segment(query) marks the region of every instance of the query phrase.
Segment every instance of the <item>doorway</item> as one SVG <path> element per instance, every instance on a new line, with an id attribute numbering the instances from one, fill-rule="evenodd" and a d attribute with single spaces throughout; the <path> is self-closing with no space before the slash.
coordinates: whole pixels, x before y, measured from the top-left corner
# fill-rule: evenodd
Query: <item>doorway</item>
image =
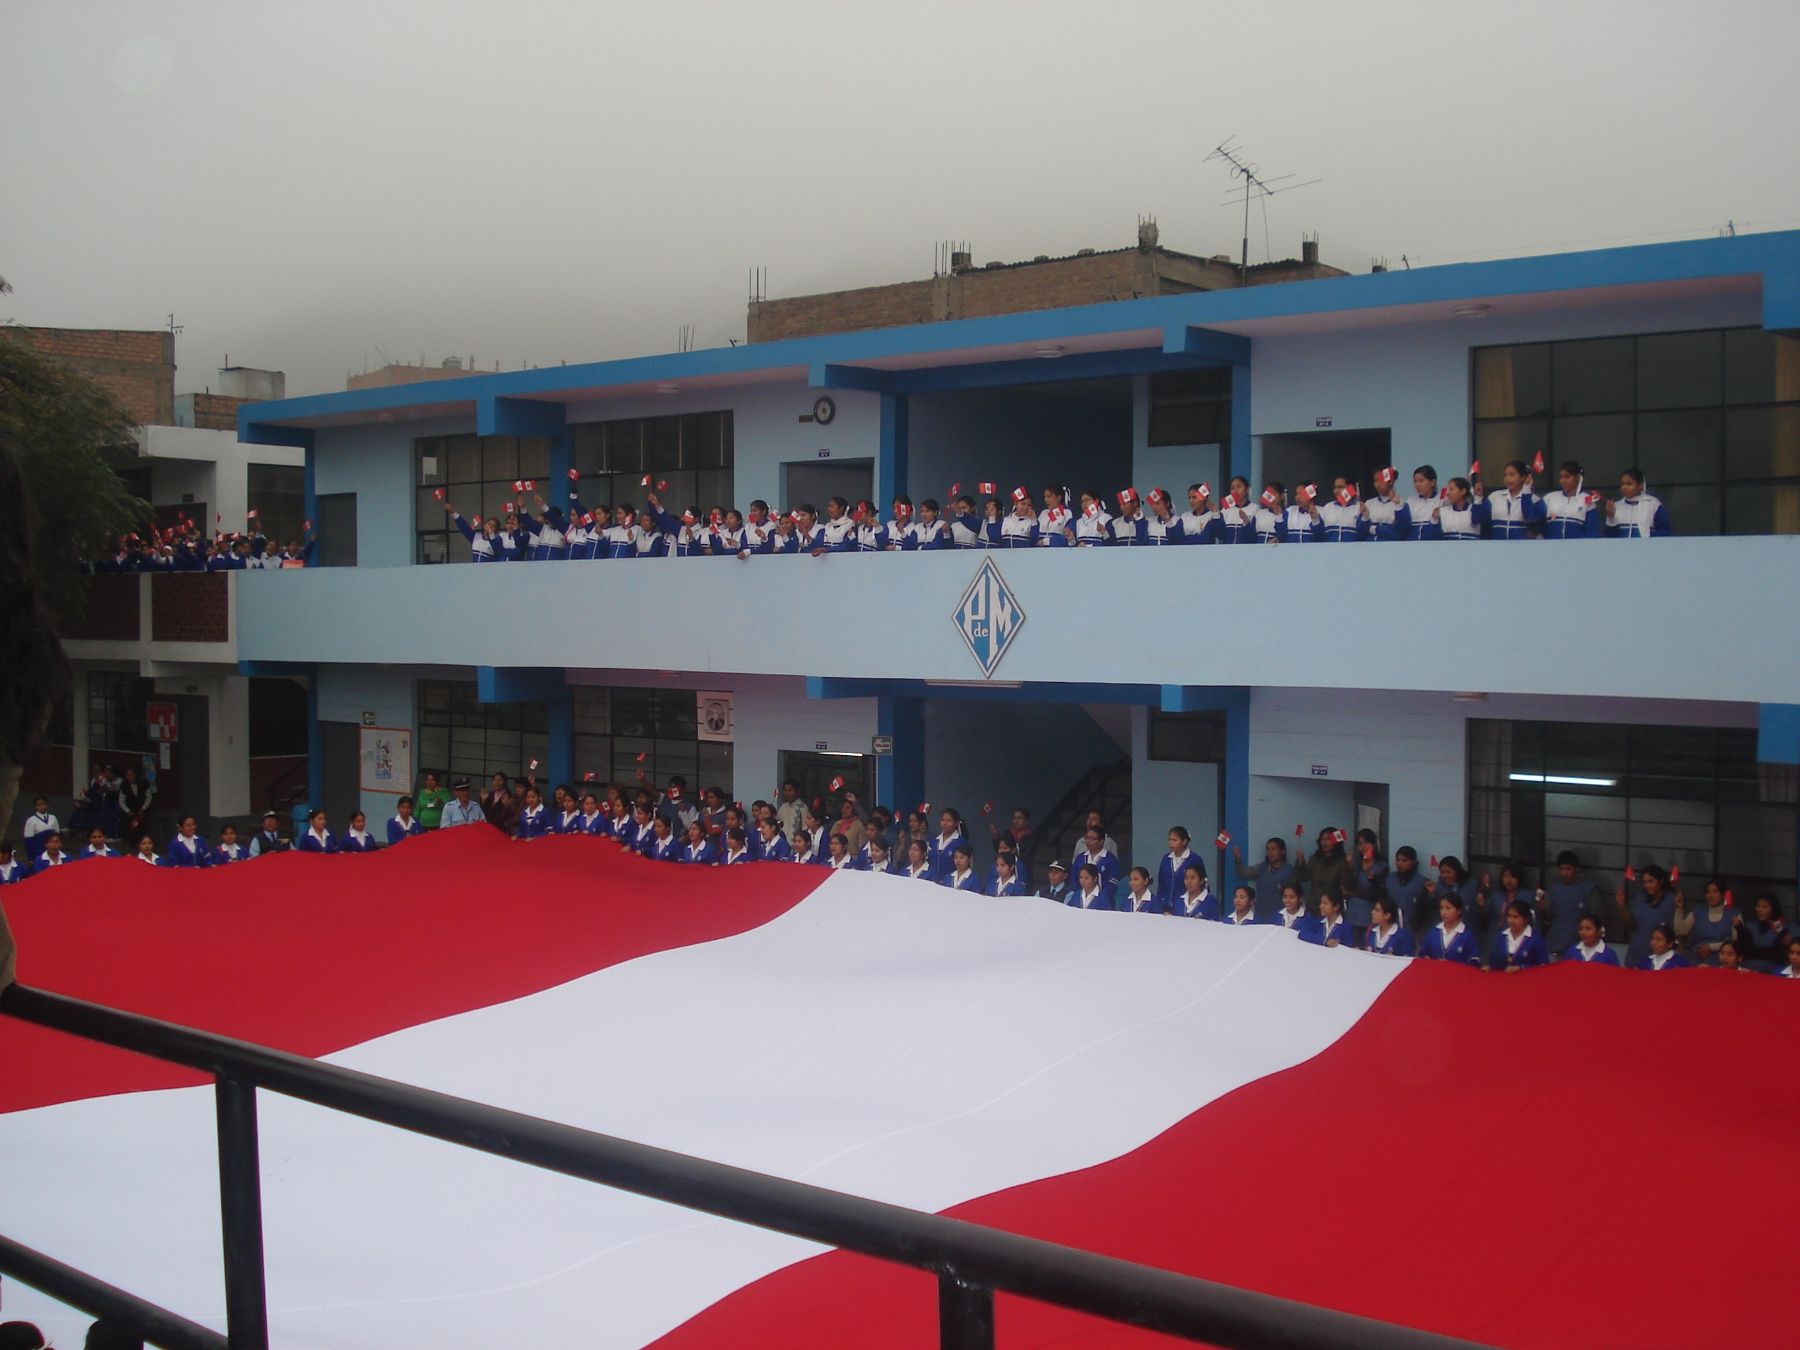
<path id="1" fill-rule="evenodd" d="M 358 724 L 323 720 L 319 723 L 321 734 L 322 762 L 321 782 L 322 800 L 309 805 L 326 809 L 331 828 L 340 832 L 346 827 L 350 814 L 361 809 L 360 728 Z"/>
<path id="2" fill-rule="evenodd" d="M 317 499 L 318 518 L 315 522 L 318 539 L 313 565 L 324 567 L 355 567 L 357 563 L 357 499 L 354 493 L 321 494 Z"/>
<path id="3" fill-rule="evenodd" d="M 1262 481 L 1278 481 L 1291 488 L 1294 484 L 1314 482 L 1328 493 L 1332 478 L 1340 474 L 1353 478 L 1364 496 L 1372 495 L 1375 472 L 1391 464 L 1391 428 L 1349 429 L 1262 436 Z"/>
<path id="4" fill-rule="evenodd" d="M 875 757 L 871 755 L 782 750 L 778 756 L 779 778 L 782 783 L 791 778 L 798 783 L 802 801 L 816 803 L 827 821 L 837 819 L 846 793 L 854 793 L 865 810 L 875 804 Z M 842 784 L 833 789 L 832 784 L 840 779 Z"/>
<path id="5" fill-rule="evenodd" d="M 782 465 L 782 510 L 792 510 L 805 503 L 816 507 L 822 519 L 825 514 L 825 503 L 833 496 L 843 497 L 852 507 L 860 500 L 874 500 L 874 468 L 872 459 L 842 461 L 794 462 Z"/>

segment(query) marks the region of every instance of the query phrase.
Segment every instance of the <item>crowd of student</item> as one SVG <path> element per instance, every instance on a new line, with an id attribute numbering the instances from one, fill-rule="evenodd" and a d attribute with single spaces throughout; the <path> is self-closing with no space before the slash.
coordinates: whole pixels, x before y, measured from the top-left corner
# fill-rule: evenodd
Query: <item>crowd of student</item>
<path id="1" fill-rule="evenodd" d="M 182 515 L 172 527 L 153 530 L 149 539 L 134 533 L 119 536 L 113 555 L 89 563 L 87 570 L 98 574 L 295 569 L 309 565 L 316 541 L 311 521 L 303 523 L 303 538 L 280 545 L 261 532 L 257 511 L 251 510 L 244 531 L 216 531 L 209 540 L 196 522 Z"/>
<path id="2" fill-rule="evenodd" d="M 378 838 L 359 811 L 337 832 L 318 809 L 291 841 L 271 811 L 245 841 L 226 823 L 215 845 L 199 835 L 194 816 L 183 816 L 164 850 L 146 833 L 131 844 L 137 860 L 161 867 L 217 867 L 291 849 L 320 853 L 371 852 L 432 830 L 484 823 L 518 839 L 571 834 L 602 837 L 653 860 L 719 866 L 776 861 L 885 873 L 989 897 L 1038 897 L 1075 907 L 1282 927 L 1304 942 L 1395 956 L 1420 956 L 1510 973 L 1561 960 L 1659 970 L 1699 964 L 1800 978 L 1800 933 L 1790 932 L 1777 895 L 1761 891 L 1745 913 L 1717 881 L 1706 882 L 1700 902 L 1689 902 L 1673 873 L 1653 864 L 1631 869 L 1610 897 L 1585 874 L 1575 852 L 1558 855 L 1555 876 L 1534 889 L 1515 863 L 1477 877 L 1453 855 L 1421 862 L 1410 844 L 1385 855 L 1374 832 L 1323 829 L 1311 856 L 1276 837 L 1249 864 L 1223 831 L 1213 842 L 1229 852 L 1237 885 L 1222 899 L 1184 826 L 1172 827 L 1157 867 L 1127 866 L 1097 811 L 1087 818 L 1082 846 L 1070 861 L 1050 860 L 1034 878 L 1036 843 L 1029 812 L 1014 809 L 1007 827 L 988 825 L 990 863 L 979 867 L 971 828 L 954 808 L 897 813 L 844 794 L 830 820 L 821 798 L 808 802 L 790 780 L 772 801 L 730 802 L 720 788 L 707 788 L 696 800 L 678 775 L 662 791 L 592 783 L 557 786 L 547 800 L 534 780 L 496 775 L 478 799 L 468 778 L 457 778 L 448 794 L 429 772 L 417 796 L 402 796 Z M 119 856 L 97 824 L 79 852 L 70 852 L 42 797 L 25 828 L 25 857 L 0 841 L 0 885 L 87 858 Z"/>
<path id="3" fill-rule="evenodd" d="M 894 497 L 886 519 L 872 502 L 831 498 L 822 513 L 810 503 L 776 514 L 760 499 L 741 514 L 736 508 L 687 506 L 677 516 L 652 489 L 641 510 L 629 502 L 583 506 L 574 469 L 566 507 L 544 499 L 533 480 L 519 480 L 502 516 L 464 517 L 442 488 L 433 490 L 478 563 L 695 556 L 748 558 L 754 555 L 1186 544 L 1352 542 L 1364 540 L 1650 538 L 1671 534 L 1668 513 L 1635 467 L 1622 472 L 1616 499 L 1588 487 L 1581 464 L 1567 460 L 1557 471 L 1557 488 L 1539 496 L 1535 477 L 1545 472 L 1541 455 L 1531 465 L 1516 460 L 1503 467 L 1501 488 L 1487 489 L 1477 467 L 1440 485 L 1435 467 L 1422 465 L 1412 473 L 1413 495 L 1403 496 L 1395 468 L 1378 471 L 1367 497 L 1354 479 L 1339 475 L 1329 485 L 1268 483 L 1254 499 L 1248 480 L 1234 476 L 1220 495 L 1205 481 L 1189 486 L 1183 511 L 1167 488 L 1121 490 L 1110 506 L 1097 492 L 1047 485 L 1038 496 L 1022 485 L 1001 496 L 994 483 L 980 483 L 974 495 L 953 484 L 945 501 Z"/>

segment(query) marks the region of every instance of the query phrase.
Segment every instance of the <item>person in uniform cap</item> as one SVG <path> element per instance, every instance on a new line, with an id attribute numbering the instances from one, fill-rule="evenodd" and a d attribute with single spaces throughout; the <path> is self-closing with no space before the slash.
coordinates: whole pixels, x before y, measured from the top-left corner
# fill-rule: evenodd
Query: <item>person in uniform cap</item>
<path id="1" fill-rule="evenodd" d="M 248 848 L 249 856 L 253 858 L 261 856 L 266 853 L 285 851 L 288 846 L 278 832 L 279 816 L 271 810 L 263 815 L 260 829 L 252 836 Z"/>
<path id="2" fill-rule="evenodd" d="M 1037 892 L 1040 897 L 1054 900 L 1060 903 L 1067 903 L 1070 889 L 1068 866 L 1060 860 L 1054 860 L 1047 866 L 1047 884 Z"/>
<path id="3" fill-rule="evenodd" d="M 471 799 L 472 784 L 468 777 L 457 777 L 452 784 L 453 800 L 442 809 L 441 828 L 448 828 L 485 822 L 486 818 L 480 806 Z"/>

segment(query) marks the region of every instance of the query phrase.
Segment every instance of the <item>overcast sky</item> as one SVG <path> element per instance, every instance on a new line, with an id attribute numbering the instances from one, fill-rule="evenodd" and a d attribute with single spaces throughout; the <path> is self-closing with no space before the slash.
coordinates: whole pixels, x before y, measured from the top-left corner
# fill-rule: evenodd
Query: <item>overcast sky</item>
<path id="1" fill-rule="evenodd" d="M 1207 152 L 1234 134 L 1267 174 L 1323 179 L 1266 204 L 1273 256 L 1295 255 L 1302 230 L 1320 230 L 1325 261 L 1364 271 L 1374 255 L 1433 262 L 1708 234 L 1732 219 L 1751 229 L 1800 228 L 1800 5 L 1784 0 L 1661 3 L 1245 3 L 962 0 L 958 3 L 548 3 L 543 0 L 287 0 L 280 2 L 0 0 L 0 273 L 14 284 L 0 318 L 47 326 L 147 328 L 180 322 L 178 393 L 204 387 L 222 361 L 287 370 L 290 394 L 334 389 L 366 366 L 460 355 L 487 369 L 673 350 L 685 322 L 705 347 L 743 336 L 747 268 L 766 266 L 771 297 L 929 276 L 935 240 L 969 239 L 978 263 L 1131 244 L 1139 213 L 1155 214 L 1166 246 L 1204 254 L 1237 251 L 1241 218 L 1220 206 L 1232 184 Z M 1265 256 L 1262 213 L 1252 220 L 1252 261 Z"/>

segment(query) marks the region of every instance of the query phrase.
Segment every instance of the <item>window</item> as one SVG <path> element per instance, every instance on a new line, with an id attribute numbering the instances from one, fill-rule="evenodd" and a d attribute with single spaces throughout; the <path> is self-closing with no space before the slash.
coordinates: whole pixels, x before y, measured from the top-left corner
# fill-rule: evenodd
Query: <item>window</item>
<path id="1" fill-rule="evenodd" d="M 691 506 L 701 515 L 715 507 L 723 509 L 734 506 L 734 452 L 732 412 L 722 411 L 582 424 L 572 428 L 575 467 L 581 474 L 581 493 L 584 507 L 643 502 L 643 476 L 668 485 L 657 493 L 674 515 Z"/>
<path id="2" fill-rule="evenodd" d="M 248 466 L 247 485 L 249 509 L 258 511 L 258 525 L 273 543 L 301 539 L 305 515 L 304 469 L 299 466 L 252 464 Z"/>
<path id="3" fill-rule="evenodd" d="M 87 675 L 87 721 L 90 752 L 103 750 L 150 754 L 155 748 L 148 735 L 147 703 L 153 698 L 154 683 L 128 671 L 90 670 Z"/>
<path id="4" fill-rule="evenodd" d="M 1645 471 L 1651 492 L 1666 503 L 1677 534 L 1759 534 L 1800 532 L 1800 339 L 1756 329 L 1694 331 L 1474 349 L 1472 379 L 1475 451 L 1488 482 L 1498 482 L 1505 463 L 1542 454 L 1551 467 L 1570 458 L 1582 464 L 1590 485 L 1615 489 L 1620 471 L 1635 464 Z"/>
<path id="5" fill-rule="evenodd" d="M 474 683 L 463 681 L 419 681 L 417 688 L 419 719 L 417 764 L 420 772 L 433 771 L 445 782 L 445 775 L 467 775 L 481 787 L 493 772 L 505 773 L 509 779 L 526 775 L 530 761 L 547 759 L 548 715 L 543 703 L 480 703 Z"/>
<path id="6" fill-rule="evenodd" d="M 685 777 L 694 796 L 712 785 L 731 793 L 733 777 L 732 745 L 728 742 L 699 741 L 696 691 L 685 689 L 651 689 L 599 686 L 576 686 L 573 690 L 573 769 L 578 781 L 592 774 L 594 782 L 614 782 L 629 788 L 641 782 L 662 786 L 675 774 Z"/>
<path id="7" fill-rule="evenodd" d="M 1192 370 L 1152 374 L 1150 385 L 1150 409 L 1147 443 L 1151 447 L 1224 444 L 1230 440 L 1232 374 L 1229 367 L 1210 367 Z"/>
<path id="8" fill-rule="evenodd" d="M 556 500 L 550 481 L 550 443 L 547 439 L 523 437 L 477 437 L 470 435 L 421 439 L 415 442 L 415 491 L 416 562 L 470 561 L 469 544 L 446 515 L 445 504 L 452 504 L 473 524 L 486 517 L 504 518 L 519 496 L 512 484 L 521 479 L 534 479 L 547 502 Z M 433 495 L 440 488 L 447 498 L 442 503 Z"/>
<path id="9" fill-rule="evenodd" d="M 1469 831 L 1472 870 L 1495 872 L 1508 859 L 1525 865 L 1527 886 L 1541 885 L 1559 852 L 1572 848 L 1603 887 L 1615 886 L 1626 864 L 1676 865 L 1694 880 L 1690 898 L 1706 880 L 1716 879 L 1739 892 L 1773 888 L 1793 910 L 1797 824 L 1800 818 L 1800 769 L 1757 763 L 1755 730 L 1475 720 L 1468 723 Z"/>
<path id="10" fill-rule="evenodd" d="M 1149 713 L 1147 750 L 1148 759 L 1223 764 L 1225 757 L 1226 723 L 1224 714 L 1219 712 L 1170 713 L 1152 709 Z"/>

